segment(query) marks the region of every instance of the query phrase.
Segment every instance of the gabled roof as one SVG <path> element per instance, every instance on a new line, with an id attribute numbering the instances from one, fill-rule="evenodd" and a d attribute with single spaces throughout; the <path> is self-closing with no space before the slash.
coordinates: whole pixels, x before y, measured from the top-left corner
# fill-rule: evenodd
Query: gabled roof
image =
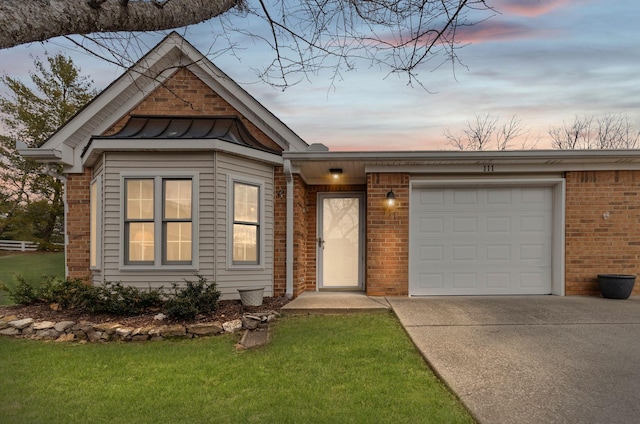
<path id="1" fill-rule="evenodd" d="M 178 69 L 186 67 L 190 71 L 281 147 L 285 151 L 305 151 L 308 145 L 289 128 L 177 33 L 172 32 L 128 70 L 65 124 L 45 142 L 41 148 L 29 149 L 20 144 L 19 150 L 22 155 L 46 162 L 57 162 L 65 165 L 65 172 L 82 172 L 82 154 L 92 137 L 100 135 L 116 123 L 149 94 L 170 78 Z"/>

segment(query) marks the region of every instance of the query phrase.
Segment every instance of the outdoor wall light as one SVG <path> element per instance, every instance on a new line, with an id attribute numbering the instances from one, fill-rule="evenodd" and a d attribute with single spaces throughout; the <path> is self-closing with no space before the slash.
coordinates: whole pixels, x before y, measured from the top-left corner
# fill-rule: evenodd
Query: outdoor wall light
<path id="1" fill-rule="evenodd" d="M 395 194 L 394 194 L 393 190 L 392 190 L 388 192 L 386 196 L 386 203 L 389 208 L 391 208 L 395 206 L 396 202 Z"/>
<path id="2" fill-rule="evenodd" d="M 343 172 L 344 171 L 340 168 L 333 168 L 329 170 L 334 180 L 336 180 L 340 178 Z"/>

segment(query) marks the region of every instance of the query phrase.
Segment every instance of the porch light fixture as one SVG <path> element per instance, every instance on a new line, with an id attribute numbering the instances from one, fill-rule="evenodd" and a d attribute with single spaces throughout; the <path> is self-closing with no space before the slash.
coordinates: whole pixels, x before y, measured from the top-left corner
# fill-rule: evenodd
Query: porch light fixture
<path id="1" fill-rule="evenodd" d="M 386 203 L 389 208 L 394 207 L 396 202 L 395 194 L 394 194 L 393 190 L 392 190 L 388 192 L 386 196 Z"/>
<path id="2" fill-rule="evenodd" d="M 344 171 L 340 168 L 333 168 L 329 170 L 334 180 L 336 180 L 340 178 L 343 172 Z"/>

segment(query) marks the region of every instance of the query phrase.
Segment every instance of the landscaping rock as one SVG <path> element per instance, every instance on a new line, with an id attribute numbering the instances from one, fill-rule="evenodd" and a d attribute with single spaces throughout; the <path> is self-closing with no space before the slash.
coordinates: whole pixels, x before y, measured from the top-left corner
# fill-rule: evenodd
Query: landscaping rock
<path id="1" fill-rule="evenodd" d="M 51 339 L 57 339 L 62 333 L 52 328 L 48 329 L 35 331 L 35 335 L 40 338 Z"/>
<path id="2" fill-rule="evenodd" d="M 58 331 L 63 332 L 64 332 L 75 325 L 75 322 L 73 321 L 62 321 L 55 324 L 54 328 Z"/>
<path id="3" fill-rule="evenodd" d="M 8 322 L 2 321 L 0 321 L 0 330 L 4 329 L 8 327 L 9 327 L 9 326 Z"/>
<path id="4" fill-rule="evenodd" d="M 187 327 L 188 333 L 200 335 L 207 335 L 218 334 L 222 332 L 223 328 L 221 323 L 216 321 L 216 322 L 194 324 Z"/>
<path id="5" fill-rule="evenodd" d="M 223 323 L 223 328 L 225 332 L 228 332 L 233 333 L 242 329 L 242 320 L 238 319 L 234 320 Z"/>
<path id="6" fill-rule="evenodd" d="M 20 334 L 20 330 L 17 329 L 12 327 L 10 327 L 0 330 L 0 335 L 11 336 L 15 336 Z"/>
<path id="7" fill-rule="evenodd" d="M 89 331 L 91 332 L 87 333 L 88 340 L 91 342 L 96 342 L 100 341 L 103 334 L 102 332 L 98 331 Z"/>
<path id="8" fill-rule="evenodd" d="M 186 330 L 184 326 L 180 325 L 170 325 L 168 326 L 164 326 L 160 327 L 160 335 L 163 337 L 176 337 L 185 336 L 186 334 Z"/>
<path id="9" fill-rule="evenodd" d="M 33 324 L 35 321 L 31 318 L 26 318 L 24 319 L 11 321 L 8 323 L 10 327 L 17 328 L 15 329 L 21 330 Z"/>
<path id="10" fill-rule="evenodd" d="M 75 335 L 72 333 L 68 333 L 70 334 L 63 334 L 58 337 L 55 341 L 56 342 L 69 342 L 74 340 L 75 339 Z"/>
<path id="11" fill-rule="evenodd" d="M 109 335 L 115 334 L 116 329 L 122 327 L 122 325 L 117 323 L 104 323 L 100 324 L 97 324 L 93 326 L 95 330 L 97 330 L 108 334 Z"/>
<path id="12" fill-rule="evenodd" d="M 134 330 L 134 328 L 130 327 L 120 327 L 115 330 L 115 334 L 122 339 L 124 339 L 129 336 L 131 335 Z"/>
<path id="13" fill-rule="evenodd" d="M 13 315 L 7 315 L 9 316 L 4 316 L 4 317 L 0 319 L 0 322 L 4 322 L 6 323 L 17 320 L 18 319 L 17 316 Z"/>
<path id="14" fill-rule="evenodd" d="M 42 321 L 44 322 L 39 322 L 34 324 L 33 327 L 34 330 L 43 330 L 47 329 L 52 328 L 54 327 L 55 323 L 51 321 Z"/>
<path id="15" fill-rule="evenodd" d="M 253 315 L 249 315 L 245 314 L 241 319 L 243 327 L 244 328 L 248 330 L 253 330 L 257 329 L 261 322 L 261 317 L 260 317 Z"/>
<path id="16" fill-rule="evenodd" d="M 149 340 L 150 336 L 147 334 L 139 334 L 131 337 L 131 341 L 136 342 Z"/>
<path id="17" fill-rule="evenodd" d="M 165 320 L 167 317 L 166 315 L 162 313 L 159 313 L 153 317 L 154 320 L 161 321 Z"/>

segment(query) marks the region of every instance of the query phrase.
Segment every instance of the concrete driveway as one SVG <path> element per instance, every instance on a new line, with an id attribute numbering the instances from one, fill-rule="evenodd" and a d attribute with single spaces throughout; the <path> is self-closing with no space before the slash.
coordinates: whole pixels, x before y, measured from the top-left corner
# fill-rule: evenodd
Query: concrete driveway
<path id="1" fill-rule="evenodd" d="M 519 297 L 462 297 L 388 298 L 390 304 L 416 345 L 436 372 L 461 399 L 481 424 L 511 423 L 640 423 L 640 297 L 618 300 L 588 297 L 523 296 Z"/>

